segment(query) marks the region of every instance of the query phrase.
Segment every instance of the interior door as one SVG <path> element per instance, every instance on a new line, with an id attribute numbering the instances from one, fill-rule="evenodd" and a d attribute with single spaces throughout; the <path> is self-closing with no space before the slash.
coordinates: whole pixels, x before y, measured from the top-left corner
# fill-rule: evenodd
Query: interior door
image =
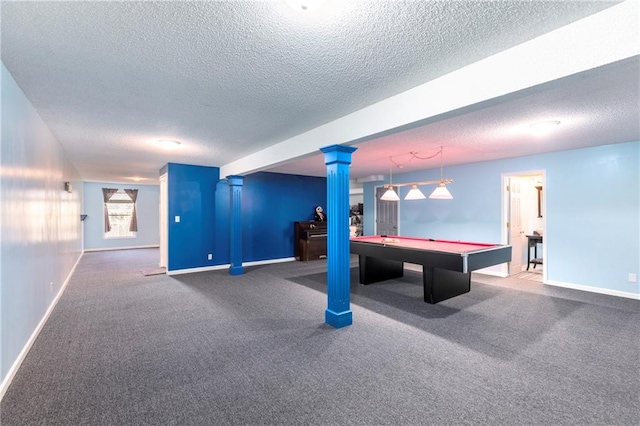
<path id="1" fill-rule="evenodd" d="M 512 247 L 512 260 L 509 264 L 509 275 L 517 274 L 522 271 L 523 245 L 524 232 L 522 224 L 521 195 L 522 179 L 517 177 L 511 177 L 509 180 L 508 194 L 509 192 L 509 243 Z"/>
<path id="2" fill-rule="evenodd" d="M 383 187 L 378 187 L 376 190 L 376 235 L 389 235 L 398 236 L 398 201 L 389 201 L 381 200 L 380 198 L 387 189 Z"/>

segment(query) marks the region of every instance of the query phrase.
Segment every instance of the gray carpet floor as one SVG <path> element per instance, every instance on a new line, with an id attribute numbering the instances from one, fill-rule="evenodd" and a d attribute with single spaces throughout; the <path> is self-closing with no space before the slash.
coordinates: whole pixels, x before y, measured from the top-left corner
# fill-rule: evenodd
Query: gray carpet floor
<path id="1" fill-rule="evenodd" d="M 545 286 L 534 281 L 474 276 L 471 292 L 433 306 L 422 302 L 421 273 L 409 271 L 400 279 L 364 286 L 357 283 L 357 261 L 351 271 L 353 325 L 337 330 L 323 324 L 326 296 L 326 261 L 295 262 L 249 267 L 244 275 L 231 277 L 224 270 L 169 277 L 165 275 L 143 276 L 139 270 L 157 265 L 157 249 L 86 252 L 59 302 L 1 402 L 0 421 L 2 425 L 157 425 L 161 424 L 252 425 L 262 424 L 377 425 L 637 425 L 640 418 L 640 305 L 638 301 Z"/>

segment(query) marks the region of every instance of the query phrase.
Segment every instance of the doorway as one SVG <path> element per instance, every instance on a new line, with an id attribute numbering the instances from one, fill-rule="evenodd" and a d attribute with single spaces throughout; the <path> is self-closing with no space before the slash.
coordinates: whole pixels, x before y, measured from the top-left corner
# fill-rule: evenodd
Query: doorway
<path id="1" fill-rule="evenodd" d="M 376 187 L 375 197 L 376 201 L 375 218 L 375 235 L 384 235 L 395 236 L 399 235 L 398 220 L 398 216 L 399 202 L 395 201 L 391 201 L 381 200 L 382 195 L 386 192 L 387 188 L 381 187 Z"/>
<path id="2" fill-rule="evenodd" d="M 513 276 L 520 274 L 520 277 L 534 281 L 543 282 L 547 281 L 546 254 L 546 223 L 545 170 L 503 174 L 503 220 L 504 225 L 502 240 L 504 244 L 512 245 L 512 261 L 505 266 L 505 275 Z"/>
<path id="3" fill-rule="evenodd" d="M 159 207 L 159 229 L 160 239 L 159 250 L 160 256 L 159 263 L 159 267 L 168 267 L 168 190 L 167 173 L 161 175 L 159 179 L 160 186 Z"/>

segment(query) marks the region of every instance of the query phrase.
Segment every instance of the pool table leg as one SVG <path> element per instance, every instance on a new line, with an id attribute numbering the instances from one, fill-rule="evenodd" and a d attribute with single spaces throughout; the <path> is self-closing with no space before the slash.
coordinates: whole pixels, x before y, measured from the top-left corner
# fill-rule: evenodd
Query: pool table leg
<path id="1" fill-rule="evenodd" d="M 470 291 L 471 273 L 464 273 L 436 268 L 423 265 L 423 274 L 424 302 L 434 304 L 453 297 L 466 293 Z"/>
<path id="2" fill-rule="evenodd" d="M 395 278 L 403 277 L 404 269 L 403 261 L 398 261 L 359 255 L 359 280 L 361 284 L 369 284 Z"/>

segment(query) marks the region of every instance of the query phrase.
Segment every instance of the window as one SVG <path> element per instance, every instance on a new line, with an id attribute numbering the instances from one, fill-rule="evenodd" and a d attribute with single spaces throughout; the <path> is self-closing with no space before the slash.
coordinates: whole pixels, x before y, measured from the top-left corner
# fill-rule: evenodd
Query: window
<path id="1" fill-rule="evenodd" d="M 105 227 L 104 238 L 135 238 L 137 235 L 137 223 L 135 203 L 137 196 L 137 190 L 119 190 L 102 188 L 105 195 Z"/>

